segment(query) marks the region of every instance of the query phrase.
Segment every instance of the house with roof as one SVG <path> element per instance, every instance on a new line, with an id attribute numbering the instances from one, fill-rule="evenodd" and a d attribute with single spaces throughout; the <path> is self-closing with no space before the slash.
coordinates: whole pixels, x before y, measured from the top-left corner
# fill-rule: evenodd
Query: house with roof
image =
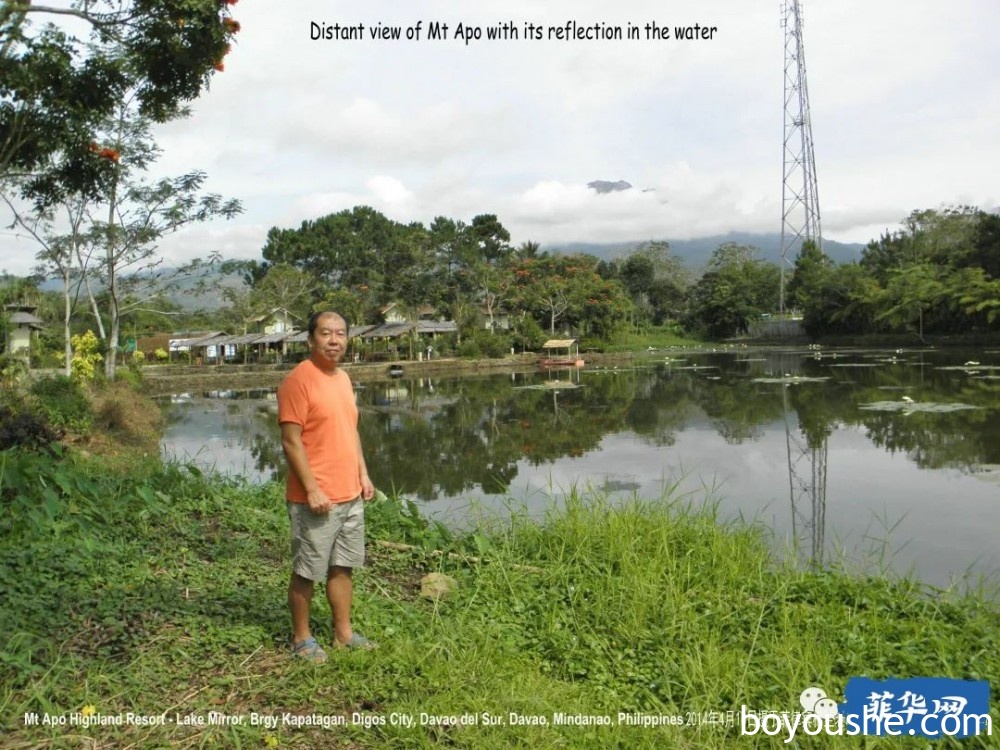
<path id="1" fill-rule="evenodd" d="M 511 317 L 508 311 L 502 306 L 491 309 L 482 304 L 478 309 L 477 314 L 477 319 L 480 327 L 488 331 L 494 332 L 499 331 L 507 331 L 511 329 L 512 325 Z"/>
<path id="2" fill-rule="evenodd" d="M 384 323 L 389 324 L 399 324 L 411 322 L 411 318 L 401 303 L 396 302 L 392 302 L 380 308 L 378 312 Z M 438 319 L 437 312 L 433 306 L 425 304 L 418 307 L 416 311 L 416 318 L 418 321 L 423 320 L 433 320 Z"/>
<path id="3" fill-rule="evenodd" d="M 251 327 L 258 332 L 266 335 L 284 333 L 290 333 L 296 331 L 296 323 L 300 318 L 283 307 L 277 307 L 262 315 L 246 320 Z"/>

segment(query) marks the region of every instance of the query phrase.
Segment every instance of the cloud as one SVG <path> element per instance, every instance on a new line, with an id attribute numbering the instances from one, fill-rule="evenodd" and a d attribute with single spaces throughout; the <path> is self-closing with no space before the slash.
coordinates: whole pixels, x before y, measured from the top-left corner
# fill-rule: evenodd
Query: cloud
<path id="1" fill-rule="evenodd" d="M 444 161 L 462 159 L 469 150 L 501 152 L 517 141 L 518 128 L 499 106 L 481 109 L 458 106 L 455 102 L 437 102 L 414 111 L 407 111 L 398 106 L 388 106 L 368 97 L 357 97 L 341 108 L 309 101 L 302 108 L 312 116 L 299 122 L 286 121 L 280 130 L 279 138 L 289 150 L 318 154 L 328 162 L 364 162 L 368 165 L 387 165 L 432 168 Z"/>
<path id="2" fill-rule="evenodd" d="M 778 232 L 781 219 L 782 33 L 778 6 L 734 0 L 618 3 L 586 0 L 486 2 L 461 8 L 445 0 L 407 4 L 375 0 L 365 4 L 286 3 L 278 13 L 267 3 L 240 3 L 233 8 L 243 27 L 223 72 L 193 107 L 192 117 L 156 129 L 164 154 L 153 177 L 204 169 L 209 190 L 244 200 L 245 215 L 163 243 L 174 255 L 200 255 L 213 242 L 241 258 L 258 253 L 269 226 L 288 226 L 365 203 L 395 220 L 428 222 L 440 215 L 468 221 L 478 213 L 496 213 L 517 242 L 623 241 L 656 237 L 682 239 L 732 231 Z M 963 201 L 992 208 L 1000 201 L 994 172 L 1000 160 L 1000 62 L 992 32 L 1000 23 L 1000 4 L 987 0 L 942 5 L 938 0 L 807 2 L 804 6 L 809 89 L 824 233 L 835 239 L 865 242 L 915 209 Z M 309 22 L 413 25 L 435 21 L 489 26 L 505 21 L 560 26 L 570 20 L 616 26 L 712 24 L 719 29 L 712 41 L 486 41 L 309 41 Z M 33 263 L 22 242 L 0 236 L 0 267 L 27 269 Z M 629 181 L 636 190 L 599 196 L 585 184 L 596 179 Z"/>

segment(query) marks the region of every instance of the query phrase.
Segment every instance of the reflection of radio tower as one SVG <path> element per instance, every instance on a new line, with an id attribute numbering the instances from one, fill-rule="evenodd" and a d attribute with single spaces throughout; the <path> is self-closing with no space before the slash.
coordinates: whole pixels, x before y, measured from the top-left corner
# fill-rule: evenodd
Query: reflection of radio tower
<path id="1" fill-rule="evenodd" d="M 818 446 L 813 446 L 799 428 L 798 419 L 792 425 L 786 385 L 784 392 L 784 413 L 789 475 L 793 541 L 801 559 L 806 549 L 805 543 L 808 539 L 808 561 L 817 567 L 822 565 L 824 554 L 826 492 L 827 480 L 827 438 L 825 434 Z"/>
<path id="2" fill-rule="evenodd" d="M 799 0 L 788 0 L 783 7 L 782 25 L 785 31 L 784 76 L 784 113 L 781 266 L 779 309 L 784 313 L 786 269 L 792 265 L 791 258 L 804 241 L 813 240 L 822 252 L 819 203 L 802 31 L 802 16 Z"/>

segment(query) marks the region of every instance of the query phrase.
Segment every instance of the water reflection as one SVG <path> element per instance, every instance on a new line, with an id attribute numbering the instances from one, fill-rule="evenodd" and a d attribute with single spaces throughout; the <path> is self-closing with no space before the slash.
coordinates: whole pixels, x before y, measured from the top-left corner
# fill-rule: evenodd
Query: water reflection
<path id="1" fill-rule="evenodd" d="M 760 519 L 775 531 L 779 544 L 795 543 L 802 557 L 820 562 L 833 551 L 868 546 L 881 553 L 880 541 L 890 535 L 896 569 L 915 566 L 926 579 L 941 583 L 964 571 L 994 571 L 1000 564 L 989 532 L 1000 524 L 1000 422 L 997 417 L 1000 370 L 999 354 L 883 351 L 829 352 L 802 350 L 747 355 L 730 351 L 698 356 L 650 357 L 632 365 L 557 372 L 527 372 L 458 379 L 403 378 L 357 385 L 362 437 L 374 482 L 426 501 L 428 510 L 458 524 L 472 497 L 499 508 L 510 495 L 540 512 L 551 494 L 586 485 L 613 493 L 657 497 L 666 485 L 697 494 L 702 485 L 720 485 L 722 513 Z M 272 391 L 191 395 L 168 405 L 173 418 L 165 443 L 168 452 L 261 478 L 280 478 L 284 469 Z M 936 405 L 968 405 L 962 411 L 935 411 Z"/>

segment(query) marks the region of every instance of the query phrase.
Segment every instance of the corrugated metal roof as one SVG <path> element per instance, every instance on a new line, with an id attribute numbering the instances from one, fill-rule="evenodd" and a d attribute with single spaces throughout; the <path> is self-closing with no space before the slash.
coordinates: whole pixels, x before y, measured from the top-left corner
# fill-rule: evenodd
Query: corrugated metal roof
<path id="1" fill-rule="evenodd" d="M 417 325 L 417 333 L 448 333 L 457 331 L 457 324 L 453 321 L 420 321 Z"/>
<path id="2" fill-rule="evenodd" d="M 234 337 L 226 343 L 236 345 L 243 345 L 256 342 L 263 337 L 263 334 L 257 333 L 252 333 Z"/>
<path id="3" fill-rule="evenodd" d="M 416 323 L 391 323 L 378 326 L 362 335 L 362 338 L 394 338 L 408 332 L 416 327 Z"/>
<path id="4" fill-rule="evenodd" d="M 224 332 L 216 332 L 200 338 L 185 341 L 182 345 L 193 347 L 197 347 L 217 345 L 225 341 L 233 336 Z"/>
<path id="5" fill-rule="evenodd" d="M 292 334 L 293 333 L 285 331 L 287 332 L 281 332 L 263 335 L 261 336 L 252 343 L 256 344 L 264 344 L 279 343 L 289 339 Z"/>

